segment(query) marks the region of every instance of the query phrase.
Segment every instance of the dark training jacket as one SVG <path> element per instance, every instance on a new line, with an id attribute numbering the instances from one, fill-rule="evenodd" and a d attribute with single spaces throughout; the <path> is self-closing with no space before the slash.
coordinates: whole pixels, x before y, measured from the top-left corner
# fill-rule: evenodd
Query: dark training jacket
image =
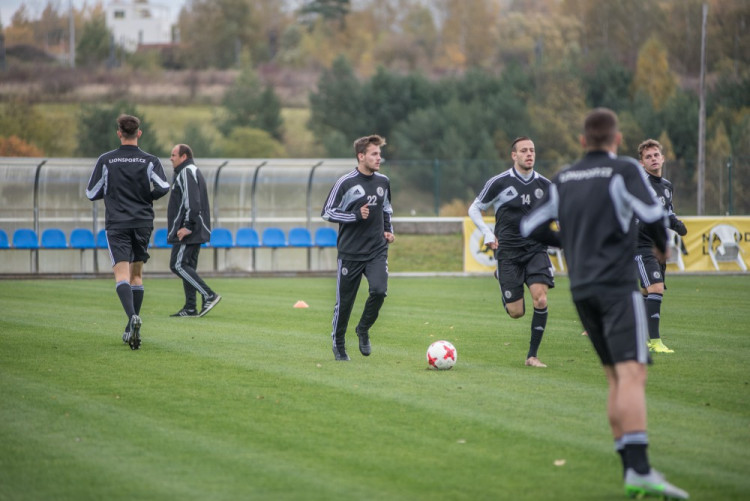
<path id="1" fill-rule="evenodd" d="M 169 200 L 167 213 L 168 225 L 168 243 L 175 244 L 201 244 L 210 240 L 211 230 L 209 199 L 205 180 L 201 172 L 193 163 L 193 159 L 188 159 L 175 168 L 171 194 Z M 177 235 L 177 231 L 183 226 L 192 232 L 180 241 Z"/>
<path id="2" fill-rule="evenodd" d="M 153 228 L 154 213 L 153 202 L 168 193 L 169 185 L 160 160 L 155 156 L 148 153 L 133 145 L 124 145 L 117 149 L 106 153 L 99 157 L 90 178 L 86 192 L 87 198 L 93 201 L 103 199 L 105 204 L 105 228 L 109 230 L 148 227 Z"/>

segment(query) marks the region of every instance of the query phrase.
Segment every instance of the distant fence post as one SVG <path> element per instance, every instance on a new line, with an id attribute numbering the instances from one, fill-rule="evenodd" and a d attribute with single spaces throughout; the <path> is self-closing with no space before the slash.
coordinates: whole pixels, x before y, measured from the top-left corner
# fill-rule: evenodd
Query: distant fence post
<path id="1" fill-rule="evenodd" d="M 733 195 L 732 174 L 732 167 L 733 163 L 731 155 L 727 161 L 728 183 L 728 215 L 733 215 Z"/>
<path id="2" fill-rule="evenodd" d="M 433 160 L 434 192 L 434 212 L 435 216 L 439 216 L 440 208 L 440 174 L 441 169 L 440 162 L 437 158 Z"/>

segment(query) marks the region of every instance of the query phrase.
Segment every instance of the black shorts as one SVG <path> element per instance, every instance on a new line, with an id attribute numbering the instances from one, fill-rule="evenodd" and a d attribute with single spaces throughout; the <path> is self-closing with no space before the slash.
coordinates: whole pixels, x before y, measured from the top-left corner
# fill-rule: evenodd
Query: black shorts
<path id="1" fill-rule="evenodd" d="M 117 263 L 125 261 L 130 263 L 135 262 L 141 262 L 146 263 L 151 255 L 147 252 L 152 231 L 152 228 L 143 228 L 115 229 L 106 231 L 109 252 L 111 260 L 113 266 Z"/>
<path id="2" fill-rule="evenodd" d="M 524 298 L 523 286 L 538 283 L 546 284 L 550 288 L 554 288 L 554 271 L 547 251 L 542 251 L 529 254 L 525 256 L 507 259 L 501 258 L 497 260 L 498 274 L 501 292 L 506 303 L 511 303 Z"/>
<path id="3" fill-rule="evenodd" d="M 589 298 L 574 301 L 580 319 L 603 365 L 612 365 L 616 363 L 633 360 L 645 364 L 651 362 L 647 344 L 649 336 L 647 318 L 643 296 L 637 291 L 627 291 L 608 294 L 598 294 Z"/>
<path id="4" fill-rule="evenodd" d="M 649 253 L 635 254 L 635 260 L 639 276 L 641 287 L 646 288 L 655 283 L 665 283 L 665 275 L 666 265 L 660 263 L 652 253 L 648 252 Z"/>

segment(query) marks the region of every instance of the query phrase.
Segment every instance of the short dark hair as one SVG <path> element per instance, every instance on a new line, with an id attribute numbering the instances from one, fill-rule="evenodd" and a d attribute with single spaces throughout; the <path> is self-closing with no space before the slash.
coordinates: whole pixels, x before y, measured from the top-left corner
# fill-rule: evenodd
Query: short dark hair
<path id="1" fill-rule="evenodd" d="M 584 135 L 587 147 L 593 149 L 602 148 L 613 144 L 618 130 L 618 119 L 615 113 L 611 110 L 607 108 L 595 108 L 588 113 L 584 122 Z"/>
<path id="2" fill-rule="evenodd" d="M 661 144 L 657 140 L 651 139 L 645 139 L 638 147 L 639 158 L 642 158 L 643 152 L 647 149 L 653 148 L 655 147 L 659 149 L 660 153 L 664 152 Z"/>
<path id="3" fill-rule="evenodd" d="M 514 152 L 516 151 L 516 144 L 519 142 L 527 140 L 533 142 L 529 137 L 525 136 L 520 136 L 513 140 L 512 144 L 511 145 L 511 151 Z"/>
<path id="4" fill-rule="evenodd" d="M 178 156 L 181 156 L 186 155 L 187 159 L 191 159 L 193 158 L 193 154 L 192 150 L 189 145 L 185 144 L 179 144 L 177 145 L 178 149 Z"/>
<path id="5" fill-rule="evenodd" d="M 364 154 L 369 146 L 373 145 L 381 147 L 386 145 L 385 138 L 378 135 L 372 134 L 374 135 L 365 136 L 358 139 L 354 141 L 353 146 L 355 151 L 355 155 L 357 158 L 360 153 Z"/>
<path id="6" fill-rule="evenodd" d="M 126 139 L 131 139 L 135 138 L 140 127 L 140 120 L 136 117 L 131 115 L 121 114 L 117 119 L 118 129 Z"/>

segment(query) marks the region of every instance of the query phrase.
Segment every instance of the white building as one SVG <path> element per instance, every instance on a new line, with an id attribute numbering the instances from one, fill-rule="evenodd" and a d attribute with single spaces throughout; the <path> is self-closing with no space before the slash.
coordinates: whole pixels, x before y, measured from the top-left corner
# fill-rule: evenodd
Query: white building
<path id="1" fill-rule="evenodd" d="M 106 24 L 113 34 L 115 43 L 130 52 L 135 51 L 139 45 L 148 44 L 162 44 L 172 42 L 172 26 L 169 6 L 151 3 L 147 0 L 112 0 L 106 6 Z"/>

